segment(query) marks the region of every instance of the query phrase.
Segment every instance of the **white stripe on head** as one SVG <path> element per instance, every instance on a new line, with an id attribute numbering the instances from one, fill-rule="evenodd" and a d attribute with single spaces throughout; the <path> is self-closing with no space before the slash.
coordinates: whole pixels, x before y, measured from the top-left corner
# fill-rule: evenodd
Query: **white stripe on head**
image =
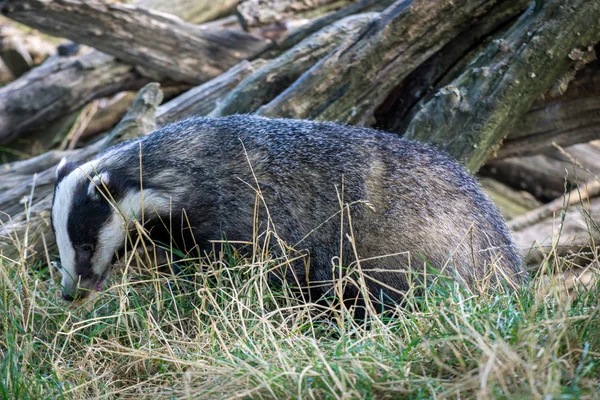
<path id="1" fill-rule="evenodd" d="M 100 200 L 100 194 L 98 190 L 104 186 L 109 186 L 109 173 L 105 171 L 93 176 L 89 184 L 87 193 L 89 197 L 95 200 Z"/>
<path id="2" fill-rule="evenodd" d="M 82 165 L 75 169 L 61 181 L 56 188 L 52 211 L 53 221 L 56 236 L 56 240 L 61 260 L 62 274 L 62 286 L 69 291 L 74 291 L 78 279 L 75 267 L 75 251 L 68 233 L 68 220 L 74 197 L 76 187 L 83 181 L 89 179 L 88 176 L 93 173 L 97 162 L 93 161 Z M 63 158 L 57 169 L 57 171 L 66 164 L 66 159 Z"/>
<path id="3" fill-rule="evenodd" d="M 142 221 L 142 208 L 145 209 L 145 218 L 156 215 L 165 215 L 169 214 L 171 202 L 170 197 L 162 195 L 157 191 L 150 189 L 146 189 L 142 191 L 134 190 L 127 193 L 117 204 L 114 208 L 112 216 L 107 221 L 100 229 L 98 237 L 98 241 L 92 261 L 93 271 L 99 276 L 108 276 L 107 271 L 111 266 L 112 259 L 115 252 L 119 250 L 125 243 L 127 226 L 134 220 Z"/>
<path id="4" fill-rule="evenodd" d="M 61 170 L 67 163 L 67 158 L 65 157 L 63 157 L 57 166 L 56 171 L 56 176 L 58 176 Z"/>

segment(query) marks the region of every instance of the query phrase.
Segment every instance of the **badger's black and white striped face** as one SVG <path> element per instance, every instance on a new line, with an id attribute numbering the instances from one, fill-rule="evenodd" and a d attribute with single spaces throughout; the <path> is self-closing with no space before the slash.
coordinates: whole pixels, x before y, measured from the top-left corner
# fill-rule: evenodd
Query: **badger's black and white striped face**
<path id="1" fill-rule="evenodd" d="M 114 255 L 124 244 L 125 234 L 123 218 L 115 209 L 112 197 L 121 195 L 111 190 L 111 177 L 109 173 L 96 170 L 97 165 L 92 162 L 80 166 L 76 166 L 63 160 L 58 166 L 52 212 L 52 224 L 55 234 L 61 261 L 63 299 L 72 300 L 76 297 L 85 297 L 90 290 L 98 290 L 109 274 Z"/>
<path id="2" fill-rule="evenodd" d="M 63 160 L 57 168 L 56 180 L 52 211 L 52 226 L 55 234 L 61 262 L 63 297 L 66 301 L 84 297 L 92 290 L 100 290 L 110 271 L 116 255 L 124 247 L 127 228 L 134 219 L 140 220 L 142 207 L 148 219 L 159 215 L 169 215 L 171 208 L 171 197 L 152 189 L 141 189 L 139 181 L 118 176 L 106 168 L 109 162 L 102 164 L 97 160 L 78 166 Z"/>

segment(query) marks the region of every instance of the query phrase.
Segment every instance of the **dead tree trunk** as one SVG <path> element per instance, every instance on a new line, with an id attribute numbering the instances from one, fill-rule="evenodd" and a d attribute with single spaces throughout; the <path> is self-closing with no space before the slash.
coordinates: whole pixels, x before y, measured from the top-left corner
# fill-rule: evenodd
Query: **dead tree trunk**
<path id="1" fill-rule="evenodd" d="M 568 90 L 558 97 L 545 96 L 534 104 L 517 122 L 498 151 L 496 158 L 500 159 L 508 157 L 533 155 L 554 150 L 554 143 L 563 147 L 600 138 L 600 61 L 594 61 L 584 67 L 573 81 L 567 80 Z"/>
<path id="2" fill-rule="evenodd" d="M 298 28 L 292 30 L 278 39 L 263 52 L 258 55 L 258 57 L 267 58 L 274 58 L 297 44 L 309 36 L 317 32 L 323 28 L 340 20 L 354 14 L 363 13 L 369 11 L 380 11 L 392 4 L 396 0 L 360 0 L 334 12 L 323 15 Z"/>
<path id="3" fill-rule="evenodd" d="M 166 103 L 159 107 L 157 111 L 157 124 L 161 126 L 187 117 L 208 115 L 217 105 L 218 101 L 229 93 L 247 76 L 258 70 L 267 62 L 259 59 L 252 62 L 244 61 L 212 80 L 191 89 L 185 93 Z"/>
<path id="4" fill-rule="evenodd" d="M 132 66 L 118 62 L 112 57 L 99 52 L 92 52 L 80 57 L 59 58 L 54 61 L 41 65 L 19 79 L 0 89 L 0 145 L 10 142 L 23 132 L 35 127 L 42 126 L 64 115 L 71 113 L 96 98 L 112 95 L 120 91 L 138 89 L 149 81 L 139 75 Z"/>
<path id="5" fill-rule="evenodd" d="M 406 138 L 429 142 L 445 150 L 473 171 L 477 171 L 490 155 L 497 149 L 499 144 L 521 115 L 525 113 L 537 97 L 548 89 L 550 85 L 572 68 L 578 55 L 600 40 L 600 1 L 572 0 L 568 4 L 560 0 L 549 0 L 531 6 L 525 14 L 500 38 L 490 43 L 485 52 L 481 53 L 458 78 L 445 87 L 416 114 L 406 132 Z"/>
<path id="6" fill-rule="evenodd" d="M 56 45 L 51 43 L 40 35 L 27 34 L 10 25 L 0 26 L 0 57 L 16 79 L 35 66 L 40 64 L 46 59 L 56 52 Z"/>
<path id="7" fill-rule="evenodd" d="M 232 30 L 209 31 L 183 21 L 172 16 L 133 5 L 106 2 L 94 0 L 4 0 L 0 6 L 3 15 L 52 35 L 65 37 L 93 47 L 126 62 L 140 67 L 153 78 L 162 75 L 177 81 L 193 83 L 201 83 L 218 75 L 241 60 L 259 52 L 266 46 L 266 42 L 262 39 L 243 32 Z"/>
<path id="8" fill-rule="evenodd" d="M 435 53 L 453 38 L 492 8 L 494 1 L 477 1 L 467 0 L 460 3 L 448 0 L 434 2 L 426 0 L 399 0 L 382 12 L 380 17 L 359 34 L 348 40 L 304 75 L 291 87 L 271 102 L 259 109 L 258 113 L 265 116 L 278 116 L 338 121 L 364 125 L 372 124 L 374 111 L 403 79 L 419 65 Z"/>
<path id="9" fill-rule="evenodd" d="M 145 8 L 163 12 L 177 16 L 184 19 L 188 22 L 195 24 L 199 24 L 217 19 L 227 14 L 234 12 L 240 0 L 196 0 L 192 1 L 186 0 L 171 0 L 166 2 L 163 0 L 142 0 L 134 3 L 139 6 Z"/>
<path id="10" fill-rule="evenodd" d="M 240 22 L 245 29 L 256 26 L 269 24 L 283 21 L 293 16 L 298 17 L 302 12 L 319 8 L 326 8 L 339 7 L 343 3 L 349 3 L 351 0 L 289 0 L 244 0 L 237 8 L 237 14 Z"/>
<path id="11" fill-rule="evenodd" d="M 339 45 L 343 40 L 356 32 L 376 17 L 376 12 L 348 17 L 324 28 L 301 42 L 248 77 L 236 87 L 234 91 L 219 102 L 216 110 L 212 112 L 210 116 L 221 116 L 239 113 L 246 113 L 253 112 L 271 100 L 293 83 L 297 78 Z"/>
<path id="12" fill-rule="evenodd" d="M 24 133 L 44 125 L 80 108 L 96 98 L 110 96 L 125 90 L 137 90 L 149 81 L 132 66 L 121 62 L 95 50 L 92 54 L 55 59 L 33 70 L 27 75 L 20 78 L 0 89 L 0 146 L 8 143 Z M 179 16 L 186 20 L 193 9 L 194 0 L 180 0 Z M 163 0 L 166 4 L 171 2 Z M 155 0 L 154 5 L 160 0 Z M 190 8 L 185 8 L 186 3 Z"/>

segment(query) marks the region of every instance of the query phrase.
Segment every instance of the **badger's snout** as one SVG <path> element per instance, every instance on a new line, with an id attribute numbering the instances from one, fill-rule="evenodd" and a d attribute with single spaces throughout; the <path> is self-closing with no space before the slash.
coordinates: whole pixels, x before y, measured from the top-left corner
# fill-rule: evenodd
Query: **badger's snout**
<path id="1" fill-rule="evenodd" d="M 102 283 L 105 279 L 101 278 L 89 281 L 87 280 L 83 281 L 80 279 L 77 281 L 72 281 L 69 279 L 65 279 L 61 282 L 62 284 L 62 298 L 67 301 L 81 300 L 89 296 L 90 292 L 95 291 L 101 290 Z"/>
<path id="2" fill-rule="evenodd" d="M 70 302 L 75 300 L 75 297 L 74 297 L 70 294 L 64 290 L 62 292 L 62 298 L 67 301 L 71 301 Z"/>

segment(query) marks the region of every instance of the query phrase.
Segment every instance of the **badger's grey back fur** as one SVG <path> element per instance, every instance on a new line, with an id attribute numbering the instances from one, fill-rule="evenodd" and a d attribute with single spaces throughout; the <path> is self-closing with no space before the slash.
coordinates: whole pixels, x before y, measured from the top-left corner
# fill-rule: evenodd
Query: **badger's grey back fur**
<path id="1" fill-rule="evenodd" d="M 203 251 L 211 248 L 208 241 L 225 237 L 230 240 L 250 240 L 253 232 L 253 218 L 256 196 L 255 188 L 259 188 L 277 233 L 286 242 L 310 253 L 310 270 L 308 277 L 302 264 L 294 271 L 300 283 L 330 281 L 332 277 L 332 259 L 339 256 L 341 231 L 340 198 L 350 206 L 353 232 L 359 259 L 373 259 L 361 263 L 370 290 L 377 298 L 385 285 L 400 290 L 408 289 L 406 275 L 397 271 L 409 269 L 422 271 L 424 264 L 456 272 L 468 282 L 484 278 L 487 268 L 496 267 L 491 273 L 513 282 L 522 281 L 522 265 L 503 218 L 475 181 L 464 169 L 440 152 L 426 145 L 401 139 L 395 135 L 363 128 L 307 121 L 267 119 L 248 116 L 232 116 L 218 119 L 201 118 L 185 120 L 162 128 L 148 136 L 113 147 L 79 169 L 64 167 L 58 171 L 56 198 L 68 198 L 63 192 L 68 186 L 73 203 L 53 210 L 54 228 L 64 236 L 65 228 L 56 227 L 58 219 L 67 224 L 70 238 L 61 242 L 76 241 L 75 252 L 85 241 L 96 240 L 113 212 L 100 189 L 95 195 L 89 179 L 95 177 L 96 184 L 108 181 L 107 187 L 117 203 L 129 195 L 125 208 L 139 217 L 140 186 L 145 190 L 146 219 L 156 219 L 156 211 L 166 221 L 172 216 L 174 240 L 190 249 L 194 240 Z M 89 287 L 106 275 L 105 267 L 95 265 L 88 248 L 77 260 L 91 259 L 88 263 L 75 261 L 70 273 Z M 180 238 L 182 208 L 194 229 L 194 238 Z M 342 262 L 347 265 L 356 260 L 351 245 L 344 234 Z M 384 288 L 384 295 L 399 301 L 400 295 Z M 69 253 L 58 239 L 61 256 Z M 353 297 L 357 290 L 348 288 L 346 295 Z M 72 290 L 73 282 L 63 280 L 63 284 Z M 267 226 L 262 212 L 261 228 Z M 84 224 L 78 231 L 71 224 Z M 140 153 L 142 170 L 140 183 Z M 153 229 L 160 231 L 158 222 Z"/>

